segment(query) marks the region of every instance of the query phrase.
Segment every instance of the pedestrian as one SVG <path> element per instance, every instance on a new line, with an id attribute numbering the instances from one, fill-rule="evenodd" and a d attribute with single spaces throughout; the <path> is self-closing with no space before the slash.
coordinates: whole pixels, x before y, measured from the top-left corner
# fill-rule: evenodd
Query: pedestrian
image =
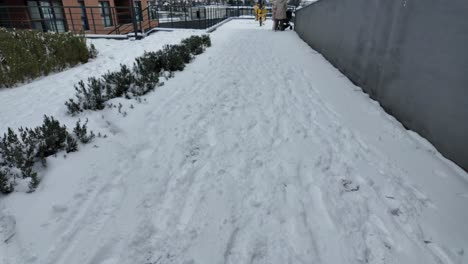
<path id="1" fill-rule="evenodd" d="M 255 3 L 253 8 L 255 16 L 255 21 L 259 21 L 258 20 L 259 15 L 258 17 L 258 11 L 259 7 L 258 3 Z"/>
<path id="2" fill-rule="evenodd" d="M 260 26 L 262 26 L 266 19 L 266 17 L 267 11 L 265 7 L 261 1 L 259 1 L 259 3 L 258 7 L 256 11 L 256 16 L 258 19 Z"/>
<path id="3" fill-rule="evenodd" d="M 287 0 L 274 0 L 273 4 L 272 13 L 272 17 L 274 18 L 273 22 L 273 28 L 275 31 L 279 28 L 282 30 L 284 30 L 282 21 L 287 18 L 286 14 L 287 6 Z"/>

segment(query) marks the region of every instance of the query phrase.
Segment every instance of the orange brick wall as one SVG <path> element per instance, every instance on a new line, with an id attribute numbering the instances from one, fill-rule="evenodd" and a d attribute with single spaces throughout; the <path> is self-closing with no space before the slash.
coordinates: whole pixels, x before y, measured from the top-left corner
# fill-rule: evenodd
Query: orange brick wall
<path id="1" fill-rule="evenodd" d="M 115 28 L 113 27 L 109 28 L 105 28 L 103 24 L 102 19 L 100 14 L 99 1 L 95 0 L 83 0 L 86 8 L 86 14 L 88 22 L 90 32 L 84 32 L 88 33 L 107 34 Z M 82 31 L 81 10 L 77 0 L 61 0 L 64 7 L 64 14 L 66 18 L 67 25 L 67 29 L 71 31 Z M 111 16 L 113 12 L 112 6 L 114 8 L 114 0 L 109 0 L 109 4 L 111 8 Z M 113 18 L 113 25 L 116 25 L 115 21 Z"/>
<path id="2" fill-rule="evenodd" d="M 96 34 L 107 34 L 111 32 L 118 33 L 115 29 L 120 25 L 124 24 L 119 30 L 121 33 L 133 30 L 130 17 L 130 0 L 109 0 L 110 12 L 112 23 L 112 27 L 104 27 L 101 15 L 100 16 L 99 0 L 84 0 L 86 8 L 88 23 L 89 27 L 89 31 L 85 31 L 85 33 Z M 82 31 L 81 12 L 79 7 L 78 0 L 63 0 L 64 11 L 69 31 Z M 142 26 L 146 25 L 150 25 L 153 27 L 157 26 L 157 21 L 148 21 L 147 14 L 143 16 Z M 147 1 L 141 1 L 142 9 L 145 9 L 147 5 Z"/>
<path id="3" fill-rule="evenodd" d="M 131 31 L 133 31 L 133 27 L 130 16 L 130 0 L 108 0 L 109 4 L 112 23 L 112 27 L 104 27 L 103 21 L 100 13 L 99 0 L 84 0 L 89 29 L 83 33 L 93 34 L 124 33 Z M 11 22 L 14 27 L 19 28 L 31 28 L 29 14 L 26 0 L 2 0 L 1 2 L 2 6 L 19 6 L 21 7 L 9 8 L 11 19 L 16 21 Z M 79 32 L 83 31 L 81 16 L 81 9 L 78 0 L 62 0 L 63 10 L 67 30 L 70 31 Z M 157 26 L 157 21 L 149 21 L 147 12 L 143 12 L 143 21 L 141 22 L 141 26 L 145 28 Z M 140 1 L 142 10 L 147 7 L 147 0 Z M 114 30 L 122 24 L 119 31 Z M 11 21 L 7 21 L 8 25 Z"/>

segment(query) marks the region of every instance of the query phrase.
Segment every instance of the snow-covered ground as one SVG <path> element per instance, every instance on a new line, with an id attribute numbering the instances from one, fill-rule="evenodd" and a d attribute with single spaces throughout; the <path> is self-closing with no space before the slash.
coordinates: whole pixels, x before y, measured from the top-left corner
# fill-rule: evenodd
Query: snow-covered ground
<path id="1" fill-rule="evenodd" d="M 445 159 L 429 144 L 414 133 L 408 131 L 318 54 L 301 41 L 294 32 L 272 32 L 270 22 L 262 29 L 252 20 L 235 20 L 227 23 L 211 34 L 213 45 L 185 69 L 140 102 L 115 99 L 128 114 L 124 117 L 117 109 L 83 113 L 80 118 L 89 118 L 92 130 L 109 135 L 66 157 L 51 158 L 43 180 L 36 193 L 13 193 L 0 199 L 0 263 L 95 264 L 238 263 L 399 263 L 468 263 L 468 174 Z M 12 127 L 39 125 L 43 114 L 53 115 L 71 126 L 76 119 L 65 115 L 64 101 L 73 94 L 73 84 L 81 79 L 117 68 L 119 63 L 130 63 L 145 50 L 153 50 L 195 32 L 177 30 L 173 32 L 159 32 L 142 41 L 93 40 L 101 54 L 94 61 L 21 87 L 0 91 L 0 132 Z"/>

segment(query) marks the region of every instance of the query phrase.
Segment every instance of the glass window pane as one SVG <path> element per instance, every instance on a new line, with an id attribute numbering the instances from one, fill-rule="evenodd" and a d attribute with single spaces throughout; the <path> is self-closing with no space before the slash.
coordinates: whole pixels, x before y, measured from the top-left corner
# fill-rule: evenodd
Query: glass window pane
<path id="1" fill-rule="evenodd" d="M 56 7 L 54 8 L 55 18 L 58 19 L 64 19 L 63 12 L 62 8 L 58 7 Z"/>
<path id="2" fill-rule="evenodd" d="M 27 4 L 28 4 L 30 16 L 32 20 L 36 20 L 41 19 L 40 12 L 39 13 L 39 8 L 37 7 L 37 3 L 34 1 L 28 1 Z"/>
<path id="3" fill-rule="evenodd" d="M 41 30 L 41 31 L 43 30 L 41 22 L 33 22 L 32 24 L 32 28 L 36 30 Z"/>
<path id="4" fill-rule="evenodd" d="M 53 17 L 52 9 L 47 7 L 41 7 L 41 10 L 43 14 L 43 18 L 46 19 L 52 19 Z"/>
<path id="5" fill-rule="evenodd" d="M 65 25 L 63 20 L 59 20 L 61 21 L 56 21 L 56 26 L 57 32 L 65 32 Z"/>
<path id="6" fill-rule="evenodd" d="M 46 23 L 47 31 L 57 32 L 55 31 L 57 31 L 55 26 L 54 21 L 50 20 L 47 20 Z"/>
<path id="7" fill-rule="evenodd" d="M 102 18 L 102 22 L 105 27 L 109 27 L 113 25 L 111 17 L 111 14 L 109 2 L 105 1 L 101 1 L 100 3 L 99 1 L 100 13 L 100 14 Z"/>

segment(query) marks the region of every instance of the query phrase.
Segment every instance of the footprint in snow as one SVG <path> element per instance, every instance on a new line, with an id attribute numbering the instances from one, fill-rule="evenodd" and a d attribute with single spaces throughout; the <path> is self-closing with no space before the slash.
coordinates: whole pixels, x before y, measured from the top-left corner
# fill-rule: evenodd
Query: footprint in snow
<path id="1" fill-rule="evenodd" d="M 68 209 L 68 207 L 64 205 L 61 205 L 57 204 L 52 206 L 52 212 L 56 214 L 60 214 L 66 212 Z"/>
<path id="2" fill-rule="evenodd" d="M 186 155 L 186 159 L 191 161 L 191 163 L 195 163 L 197 160 L 196 156 L 197 157 L 200 153 L 200 151 L 199 147 L 195 147 L 193 148 L 188 152 L 190 153 Z"/>
<path id="3" fill-rule="evenodd" d="M 399 208 L 393 208 L 395 209 L 391 209 L 389 212 L 393 215 L 395 216 L 399 216 L 403 213 L 402 212 Z"/>
<path id="4" fill-rule="evenodd" d="M 342 179 L 342 181 L 341 182 L 345 192 L 352 192 L 359 191 L 360 187 L 359 185 L 355 184 L 350 180 Z"/>

